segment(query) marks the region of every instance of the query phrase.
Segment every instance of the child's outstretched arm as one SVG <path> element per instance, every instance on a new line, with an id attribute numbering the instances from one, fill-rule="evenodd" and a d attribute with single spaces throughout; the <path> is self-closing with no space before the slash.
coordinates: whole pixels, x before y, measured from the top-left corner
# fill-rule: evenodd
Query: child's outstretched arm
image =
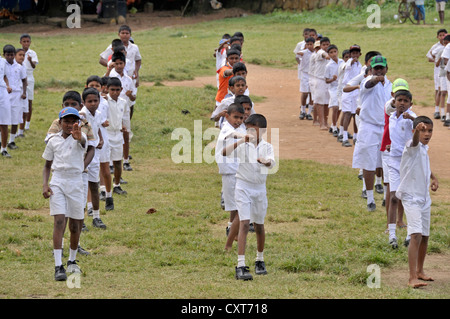
<path id="1" fill-rule="evenodd" d="M 426 125 L 423 123 L 418 123 L 414 131 L 413 137 L 412 140 L 411 147 L 416 147 L 419 143 L 420 131 L 422 131 L 426 129 Z"/>
<path id="2" fill-rule="evenodd" d="M 231 154 L 240 144 L 250 141 L 252 137 L 251 136 L 247 134 L 242 138 L 232 144 L 229 145 L 223 148 L 222 152 L 222 156 L 227 156 Z"/>
<path id="3" fill-rule="evenodd" d="M 83 147 L 84 148 L 86 144 L 86 140 L 84 136 L 82 134 L 81 129 L 78 123 L 76 123 L 73 125 L 72 134 L 73 139 L 78 140 L 79 142 Z"/>
<path id="4" fill-rule="evenodd" d="M 53 193 L 51 189 L 48 184 L 51 170 L 52 162 L 53 161 L 46 160 L 43 171 L 43 189 L 42 193 L 44 198 L 49 198 Z"/>

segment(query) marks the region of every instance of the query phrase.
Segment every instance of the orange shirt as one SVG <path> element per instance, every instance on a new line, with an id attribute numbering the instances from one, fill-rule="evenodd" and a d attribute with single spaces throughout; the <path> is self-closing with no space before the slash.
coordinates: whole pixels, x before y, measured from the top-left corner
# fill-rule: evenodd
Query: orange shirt
<path id="1" fill-rule="evenodd" d="M 227 63 L 226 65 L 220 68 L 217 72 L 219 75 L 219 87 L 216 96 L 215 100 L 220 103 L 228 92 L 228 81 L 229 77 L 224 77 L 224 74 L 225 70 L 232 69 L 232 67 Z"/>

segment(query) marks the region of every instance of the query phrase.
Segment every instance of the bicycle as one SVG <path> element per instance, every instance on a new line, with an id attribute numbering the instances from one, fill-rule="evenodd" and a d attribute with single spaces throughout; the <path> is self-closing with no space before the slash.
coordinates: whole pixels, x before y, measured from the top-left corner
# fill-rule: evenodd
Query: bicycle
<path id="1" fill-rule="evenodd" d="M 419 24 L 421 20 L 423 20 L 422 14 L 418 8 L 415 4 L 414 0 L 402 0 L 399 5 L 398 10 L 398 19 L 399 23 L 405 23 L 408 19 L 414 24 Z M 412 17 L 417 20 L 415 22 L 412 18 Z"/>

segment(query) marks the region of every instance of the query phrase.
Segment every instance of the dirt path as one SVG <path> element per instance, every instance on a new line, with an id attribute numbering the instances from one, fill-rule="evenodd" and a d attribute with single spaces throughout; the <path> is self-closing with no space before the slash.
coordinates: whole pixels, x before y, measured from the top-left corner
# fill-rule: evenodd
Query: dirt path
<path id="1" fill-rule="evenodd" d="M 251 95 L 266 97 L 264 102 L 256 103 L 255 107 L 256 111 L 265 115 L 268 120 L 269 128 L 279 128 L 279 157 L 283 159 L 297 159 L 312 160 L 322 163 L 341 165 L 351 167 L 354 147 L 348 148 L 342 147 L 331 134 L 326 131 L 322 131 L 317 127 L 312 125 L 312 121 L 299 120 L 299 83 L 296 70 L 278 69 L 249 64 L 247 80 Z M 447 166 L 447 162 L 450 157 L 450 131 L 440 121 L 436 121 L 434 132 L 429 151 L 432 170 L 442 179 L 450 179 L 450 170 Z M 208 84 L 215 86 L 215 76 L 201 77 L 191 81 L 173 82 L 164 82 L 168 86 L 178 86 L 201 87 Z M 416 114 L 431 116 L 434 109 L 430 107 L 413 106 Z"/>

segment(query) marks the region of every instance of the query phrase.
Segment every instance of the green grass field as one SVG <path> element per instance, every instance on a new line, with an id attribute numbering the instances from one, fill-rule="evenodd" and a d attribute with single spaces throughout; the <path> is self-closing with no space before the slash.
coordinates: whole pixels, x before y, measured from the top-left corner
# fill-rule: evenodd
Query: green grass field
<path id="1" fill-rule="evenodd" d="M 361 186 L 353 169 L 298 160 L 281 160 L 277 174 L 269 176 L 267 184 L 269 207 L 266 222 L 266 243 L 265 258 L 269 274 L 249 282 L 238 282 L 233 278 L 237 252 L 223 253 L 228 214 L 220 208 L 221 181 L 216 165 L 207 163 L 175 164 L 171 158 L 171 149 L 179 141 L 170 139 L 174 128 L 186 128 L 193 132 L 194 120 L 203 120 L 203 131 L 212 126 L 208 118 L 214 102 L 215 88 L 172 88 L 161 85 L 140 87 L 132 125 L 134 136 L 131 146 L 133 172 L 124 172 L 126 197 L 115 197 L 115 211 L 106 212 L 101 201 L 101 213 L 108 230 L 93 229 L 90 217 L 85 220 L 90 230 L 82 234 L 81 244 L 92 256 L 77 256 L 83 273 L 80 288 L 69 289 L 65 282 L 55 282 L 53 278 L 52 235 L 53 221 L 49 214 L 48 201 L 41 195 L 44 138 L 51 121 L 57 117 L 64 91 L 71 89 L 82 90 L 86 78 L 93 74 L 101 75 L 105 70 L 98 63 L 98 54 L 116 37 L 116 33 L 87 35 L 33 36 L 32 47 L 38 54 L 40 62 L 35 73 L 37 88 L 31 131 L 18 142 L 19 150 L 11 151 L 12 159 L 1 159 L 2 179 L 0 186 L 0 298 L 54 298 L 201 299 L 248 298 L 252 299 L 343 298 L 450 298 L 448 284 L 417 290 L 406 288 L 407 276 L 402 287 L 392 286 L 381 278 L 381 289 L 369 289 L 366 284 L 368 265 L 377 264 L 384 272 L 407 267 L 407 250 L 403 247 L 394 252 L 387 244 L 384 209 L 368 214 L 360 194 Z M 365 51 L 379 49 L 388 59 L 389 73 L 404 77 L 415 84 L 414 93 L 421 104 L 432 106 L 433 92 L 419 83 L 432 79 L 432 65 L 426 62 L 425 54 L 436 40 L 437 25 L 400 25 L 383 17 L 381 29 L 367 29 L 364 16 L 327 25 L 318 12 L 307 24 L 299 22 L 298 17 L 281 13 L 263 16 L 258 15 L 186 26 L 154 29 L 132 33 L 143 57 L 141 81 L 154 82 L 189 79 L 214 73 L 213 51 L 223 33 L 243 32 L 245 36 L 244 57 L 247 62 L 283 68 L 295 68 L 292 50 L 300 39 L 303 28 L 314 26 L 341 48 L 358 42 Z M 434 201 L 432 208 L 432 221 L 429 254 L 449 254 L 449 201 Z M 255 235 L 250 233 L 247 246 L 247 262 L 252 266 L 256 253 Z M 0 43 L 18 44 L 18 34 L 1 33 Z M 64 263 L 68 256 L 68 238 L 66 234 Z M 153 214 L 145 213 L 152 207 L 158 211 Z M 437 13 L 429 10 L 430 21 Z M 191 114 L 183 115 L 181 109 L 188 109 Z M 404 239 L 405 231 L 400 230 L 400 238 Z M 376 194 L 377 203 L 382 195 Z M 211 141 L 203 141 L 203 147 Z"/>

